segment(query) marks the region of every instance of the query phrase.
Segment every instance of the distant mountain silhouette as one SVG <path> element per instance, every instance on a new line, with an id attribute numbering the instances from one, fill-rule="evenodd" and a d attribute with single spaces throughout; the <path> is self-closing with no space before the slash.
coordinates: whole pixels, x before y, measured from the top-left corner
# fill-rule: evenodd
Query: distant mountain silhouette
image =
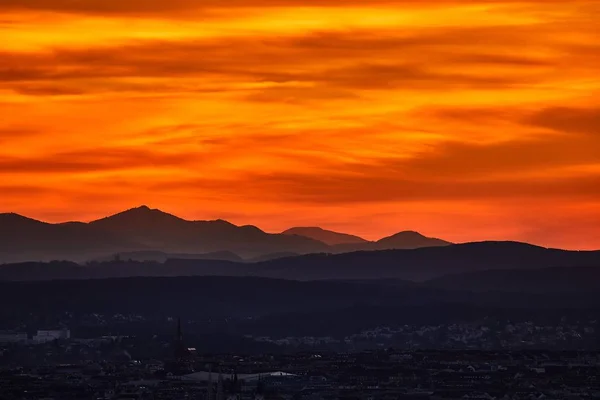
<path id="1" fill-rule="evenodd" d="M 354 243 L 344 243 L 332 246 L 332 253 L 343 253 L 359 251 L 374 251 L 381 250 L 404 249 L 416 249 L 426 247 L 438 247 L 451 245 L 452 243 L 440 239 L 427 237 L 417 232 L 411 231 L 403 231 L 391 236 L 383 238 L 374 242 Z"/>
<path id="2" fill-rule="evenodd" d="M 97 258 L 95 261 L 101 262 L 114 261 L 114 259 L 140 261 L 153 261 L 162 263 L 170 259 L 183 259 L 206 260 L 217 260 L 239 262 L 244 262 L 245 260 L 233 252 L 225 251 L 221 251 L 209 253 L 199 254 L 173 253 L 167 253 L 159 251 L 135 251 L 133 252 L 127 252 L 119 253 L 104 257 Z"/>
<path id="3" fill-rule="evenodd" d="M 600 267 L 600 251 L 569 251 L 550 249 L 514 242 L 483 242 L 405 250 L 392 250 L 335 254 L 312 254 L 252 263 L 245 263 L 216 260 L 170 259 L 163 264 L 155 262 L 130 262 L 125 260 L 81 266 L 57 263 L 48 264 L 36 263 L 0 266 L 0 280 L 80 279 L 137 276 L 252 276 L 306 281 L 311 280 L 390 280 L 394 279 L 422 282 L 452 274 L 491 270 L 527 270 L 554 267 Z"/>
<path id="4" fill-rule="evenodd" d="M 311 253 L 339 253 L 365 250 L 398 249 L 448 245 L 443 240 L 427 238 L 415 232 L 403 232 L 376 242 L 369 242 L 356 236 L 324 230 L 320 228 L 293 228 L 281 234 L 269 234 L 254 226 L 237 226 L 224 220 L 206 221 L 189 221 L 147 206 L 142 206 L 88 223 L 75 222 L 56 224 L 46 223 L 14 214 L 0 214 L 0 263 L 31 261 L 69 260 L 79 262 L 111 258 L 116 254 L 135 260 L 150 260 L 163 261 L 169 258 L 190 258 L 238 261 L 242 258 L 247 261 L 264 261 L 278 258 Z"/>
<path id="5" fill-rule="evenodd" d="M 319 227 L 293 227 L 281 233 L 288 235 L 295 235 L 302 236 L 314 239 L 330 245 L 330 246 L 342 244 L 358 244 L 367 243 L 367 240 L 357 236 L 326 230 Z"/>
<path id="6" fill-rule="evenodd" d="M 128 234 L 133 238 L 142 241 L 149 241 L 156 236 L 161 236 L 165 234 L 177 234 L 188 226 L 186 221 L 171 214 L 166 213 L 156 209 L 151 209 L 147 206 L 141 206 L 114 215 L 90 222 L 89 225 L 101 228 L 106 231 L 117 231 Z M 158 230 L 163 232 L 156 232 Z"/>
<path id="7" fill-rule="evenodd" d="M 245 258 L 257 256 L 268 253 L 287 251 L 303 254 L 327 250 L 327 245 L 309 238 L 267 233 L 254 226 L 237 226 L 224 220 L 206 221 L 188 221 L 155 209 L 142 206 L 96 221 L 91 222 L 90 225 L 99 227 L 108 232 L 121 232 L 146 247 L 167 252 L 188 253 L 229 251 Z"/>
<path id="8" fill-rule="evenodd" d="M 0 315 L 7 315 L 64 315 L 65 311 L 76 313 L 141 314 L 156 316 L 169 316 L 174 314 L 193 317 L 239 317 L 251 324 L 257 323 L 256 318 L 268 316 L 271 321 L 259 335 L 271 335 L 279 331 L 282 337 L 298 333 L 325 335 L 355 333 L 369 327 L 402 325 L 414 323 L 438 324 L 490 318 L 531 321 L 538 314 L 552 315 L 559 320 L 565 308 L 569 308 L 568 314 L 575 317 L 574 308 L 578 308 L 595 318 L 600 305 L 600 296 L 597 291 L 582 293 L 567 293 L 561 296 L 551 293 L 542 294 L 493 292 L 485 293 L 439 289 L 410 283 L 391 285 L 383 281 L 315 281 L 303 282 L 252 277 L 195 277 L 145 278 L 137 277 L 122 279 L 103 279 L 78 281 L 26 282 L 0 282 Z M 325 325 L 329 328 L 319 333 L 305 331 L 317 329 Z M 338 328 L 353 330 L 339 332 Z M 527 308 L 532 311 L 522 315 Z"/>
<path id="9" fill-rule="evenodd" d="M 376 242 L 377 248 L 382 250 L 393 249 L 414 249 L 424 247 L 449 246 L 451 243 L 440 239 L 427 237 L 417 232 L 411 231 L 403 231 L 391 236 L 381 239 Z"/>
<path id="10" fill-rule="evenodd" d="M 167 253 L 200 254 L 228 251 L 245 258 L 257 257 L 266 254 L 285 252 L 303 254 L 327 251 L 329 246 L 316 240 L 304 237 L 267 233 L 254 226 L 238 226 L 222 220 L 210 221 L 188 221 L 158 210 L 143 206 L 88 223 L 49 224 L 13 214 L 0 214 L 0 262 L 40 261 L 58 259 L 66 259 L 79 262 L 118 253 L 138 251 L 157 251 Z"/>
<path id="11" fill-rule="evenodd" d="M 411 231 L 404 231 L 388 237 L 383 238 L 377 241 L 368 241 L 357 236 L 326 230 L 319 227 L 297 227 L 285 230 L 282 234 L 302 236 L 318 240 L 331 246 L 331 252 L 336 253 L 398 249 L 413 249 L 425 247 L 449 246 L 451 243 L 440 239 L 427 237 L 417 232 Z"/>
<path id="12" fill-rule="evenodd" d="M 309 255 L 283 260 L 275 260 L 260 264 L 264 269 L 260 271 L 262 276 L 290 279 L 368 279 L 393 278 L 417 281 L 423 281 L 448 274 L 495 269 L 530 269 L 563 266 L 600 266 L 600 251 L 569 251 L 554 249 L 548 249 L 518 242 L 479 242 L 454 245 L 404 250 L 392 250 L 348 253 L 332 255 L 321 254 Z"/>
<path id="13" fill-rule="evenodd" d="M 300 254 L 291 252 L 279 252 L 277 253 L 271 253 L 252 258 L 247 260 L 248 262 L 255 263 L 285 258 L 296 257 L 300 256 Z"/>
<path id="14" fill-rule="evenodd" d="M 109 233 L 83 223 L 75 222 L 56 224 L 50 224 L 27 218 L 17 214 L 0 214 L 0 262 L 16 262 L 30 260 L 45 260 L 62 259 L 83 260 L 89 257 L 99 256 L 108 252 L 118 252 L 144 248 L 118 232 Z"/>
<path id="15" fill-rule="evenodd" d="M 554 292 L 587 292 L 600 290 L 600 262 L 594 267 L 558 267 L 528 270 L 519 270 L 515 269 L 505 270 L 490 270 L 448 275 L 428 281 L 426 284 L 431 287 L 453 290 L 467 290 L 475 292 L 500 291 L 507 292 L 549 293 Z"/>

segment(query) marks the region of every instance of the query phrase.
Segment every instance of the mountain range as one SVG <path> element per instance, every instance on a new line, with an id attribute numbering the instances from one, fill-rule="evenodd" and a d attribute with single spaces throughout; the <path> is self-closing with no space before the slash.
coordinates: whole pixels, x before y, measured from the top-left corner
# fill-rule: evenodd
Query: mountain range
<path id="1" fill-rule="evenodd" d="M 600 251 L 569 251 L 544 248 L 516 242 L 481 242 L 447 246 L 397 250 L 367 251 L 338 254 L 319 253 L 253 262 L 184 258 L 169 258 L 163 262 L 124 260 L 116 260 L 90 263 L 83 265 L 71 262 L 36 262 L 9 264 L 0 267 L 0 280 L 25 281 L 33 280 L 88 279 L 145 276 L 219 276 L 242 277 L 248 276 L 303 281 L 332 280 L 384 280 L 386 284 L 410 281 L 415 282 L 430 282 L 438 288 L 463 287 L 472 290 L 494 290 L 495 286 L 514 287 L 536 286 L 536 280 L 540 279 L 540 285 L 561 285 L 560 280 L 569 281 L 563 276 L 571 271 L 584 273 L 600 271 Z M 549 284 L 545 276 L 550 274 L 553 280 Z M 540 269 L 540 273 L 526 273 Z M 591 268 L 597 271 L 581 269 L 577 268 Z"/>
<path id="2" fill-rule="evenodd" d="M 287 230 L 281 233 L 288 235 L 294 235 L 308 237 L 322 242 L 328 245 L 332 246 L 346 244 L 365 244 L 369 242 L 361 237 L 327 230 L 319 227 L 295 227 Z"/>
<path id="3" fill-rule="evenodd" d="M 278 234 L 268 233 L 254 226 L 237 226 L 224 220 L 204 221 L 189 221 L 159 210 L 141 206 L 104 218 L 87 223 L 75 222 L 52 224 L 28 218 L 14 213 L 0 214 L 0 263 L 32 261 L 69 260 L 77 262 L 106 259 L 118 255 L 123 258 L 164 261 L 169 258 L 219 259 L 233 261 L 257 261 L 313 253 L 339 253 L 366 250 L 400 249 L 450 245 L 441 239 L 428 238 L 416 232 L 405 232 L 374 242 L 351 235 L 329 231 L 319 228 L 293 228 Z"/>
<path id="4" fill-rule="evenodd" d="M 302 281 L 329 280 L 383 280 L 403 285 L 407 282 L 427 282 L 432 287 L 446 290 L 459 288 L 474 291 L 492 291 L 498 288 L 522 291 L 528 288 L 566 288 L 575 280 L 569 274 L 576 274 L 578 284 L 589 288 L 600 264 L 600 251 L 570 251 L 546 248 L 518 242 L 486 242 L 454 244 L 439 239 L 425 237 L 417 232 L 405 231 L 377 241 L 368 241 L 360 237 L 313 227 L 292 228 L 281 233 L 267 233 L 254 226 L 237 226 L 226 221 L 188 221 L 162 211 L 143 206 L 88 223 L 74 222 L 51 224 L 13 214 L 0 214 L 0 264 L 0 280 L 14 281 L 135 277 L 202 276 L 258 277 Z"/>
<path id="5" fill-rule="evenodd" d="M 306 327 L 314 329 L 326 323 L 331 330 L 343 326 L 347 329 L 357 323 L 366 324 L 363 328 L 381 326 L 404 325 L 412 322 L 433 324 L 448 323 L 470 320 L 482 321 L 497 318 L 515 321 L 525 310 L 527 322 L 538 317 L 550 316 L 558 322 L 565 314 L 576 320 L 580 310 L 590 314 L 585 318 L 596 318 L 600 307 L 600 268 L 575 268 L 570 272 L 560 268 L 550 270 L 503 271 L 502 275 L 514 275 L 513 283 L 525 274 L 546 283 L 532 291 L 529 285 L 521 285 L 524 291 L 505 284 L 491 290 L 474 291 L 459 284 L 446 283 L 445 287 L 440 287 L 440 280 L 417 283 L 386 279 L 370 280 L 352 280 L 296 281 L 257 277 L 189 276 L 163 277 L 130 277 L 114 279 L 67 280 L 16 282 L 0 281 L 0 315 L 6 318 L 41 313 L 46 319 L 48 315 L 64 314 L 66 310 L 76 313 L 138 314 L 173 316 L 171 315 L 241 318 L 247 322 L 263 316 L 275 319 L 260 336 L 270 336 L 281 327 Z M 493 276 L 498 274 L 492 271 L 479 274 Z M 299 334 L 288 331 L 284 336 Z M 298 322 L 299 312 L 305 315 Z M 477 285 L 476 278 L 469 285 Z M 321 332 L 322 336 L 332 332 Z"/>

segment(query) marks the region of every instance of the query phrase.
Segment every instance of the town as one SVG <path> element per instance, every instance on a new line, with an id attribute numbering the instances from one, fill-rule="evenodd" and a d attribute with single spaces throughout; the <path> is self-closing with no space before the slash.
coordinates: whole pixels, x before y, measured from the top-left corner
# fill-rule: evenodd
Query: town
<path id="1" fill-rule="evenodd" d="M 145 359 L 134 359 L 125 351 L 113 353 L 103 361 L 62 364 L 49 363 L 42 366 L 3 368 L 0 373 L 0 399 L 166 399 L 240 400 L 245 399 L 448 399 L 582 399 L 600 398 L 600 354 L 595 352 L 507 351 L 401 351 L 387 349 L 352 353 L 307 352 L 275 355 L 191 355 L 167 360 Z"/>
<path id="2" fill-rule="evenodd" d="M 185 336 L 181 320 L 172 319 L 174 330 L 171 335 L 133 336 L 103 336 L 92 338 L 76 338 L 66 326 L 53 330 L 38 330 L 32 335 L 22 332 L 2 332 L 0 338 L 0 399 L 91 399 L 201 399 L 206 400 L 279 399 L 531 399 L 600 398 L 600 352 L 579 350 L 542 350 L 558 339 L 581 340 L 582 335 L 595 333 L 593 327 L 542 327 L 527 323 L 504 326 L 505 336 L 513 341 L 505 345 L 515 349 L 517 340 L 522 342 L 521 350 L 503 349 L 502 342 L 493 350 L 489 344 L 490 328 L 471 324 L 434 327 L 375 328 L 343 339 L 310 337 L 274 339 L 266 337 L 243 337 L 245 341 L 272 342 L 274 352 L 260 352 L 258 348 L 250 353 L 220 353 L 201 351 L 196 347 L 197 336 Z M 436 343 L 431 341 L 418 342 L 410 338 L 432 335 L 444 329 L 448 338 Z M 397 336 L 406 338 L 403 348 L 384 346 L 385 341 Z M 454 349 L 447 344 L 451 337 Z"/>

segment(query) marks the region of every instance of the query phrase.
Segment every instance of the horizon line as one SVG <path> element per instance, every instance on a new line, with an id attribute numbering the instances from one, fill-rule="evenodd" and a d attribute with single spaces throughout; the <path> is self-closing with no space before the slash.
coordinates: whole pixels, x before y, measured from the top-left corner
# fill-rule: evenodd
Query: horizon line
<path id="1" fill-rule="evenodd" d="M 333 229 L 329 229 L 320 225 L 316 225 L 292 226 L 279 232 L 275 231 L 266 231 L 259 226 L 254 224 L 236 224 L 224 218 L 208 219 L 188 219 L 158 208 L 151 207 L 146 204 L 141 205 L 129 208 L 102 216 L 87 220 L 66 220 L 59 222 L 52 222 L 41 219 L 31 217 L 14 211 L 4 212 L 0 212 L 0 215 L 14 215 L 31 220 L 50 225 L 57 225 L 73 223 L 79 223 L 88 224 L 131 211 L 143 209 L 150 211 L 157 211 L 163 214 L 172 216 L 183 221 L 190 222 L 215 222 L 222 221 L 238 227 L 244 227 L 249 226 L 254 227 L 268 234 L 284 234 L 285 231 L 295 228 L 316 228 L 339 234 L 355 236 L 368 242 L 375 242 L 401 233 L 410 232 L 419 234 L 430 239 L 437 239 L 445 241 L 453 245 L 460 245 L 476 243 L 488 243 L 492 242 L 509 243 L 517 243 L 529 245 L 546 249 L 552 249 L 568 251 L 579 251 L 588 252 L 600 251 L 600 249 L 578 249 L 562 247 L 547 246 L 531 242 L 511 239 L 496 239 L 492 238 L 453 242 L 440 237 L 432 236 L 427 235 L 418 230 L 406 229 L 397 231 L 388 235 L 385 235 L 375 240 L 364 239 L 361 235 Z"/>

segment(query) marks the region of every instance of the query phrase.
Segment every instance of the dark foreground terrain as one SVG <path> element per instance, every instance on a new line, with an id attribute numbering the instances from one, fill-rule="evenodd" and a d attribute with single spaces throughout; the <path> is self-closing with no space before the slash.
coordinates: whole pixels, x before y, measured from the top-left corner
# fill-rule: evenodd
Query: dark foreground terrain
<path id="1" fill-rule="evenodd" d="M 589 266 L 468 270 L 417 281 L 391 278 L 379 279 L 296 280 L 242 276 L 129 276 L 132 267 L 148 274 L 148 265 L 165 272 L 172 264 L 117 261 L 90 266 L 62 263 L 25 265 L 26 280 L 0 281 L 0 399 L 203 399 L 207 400 L 244 399 L 587 399 L 599 398 L 600 346 L 600 268 Z M 124 267 L 126 277 L 49 280 L 47 266 L 80 271 Z M 329 256 L 305 256 L 326 261 Z M 40 276 L 31 275 L 37 267 Z"/>
<path id="2" fill-rule="evenodd" d="M 93 350 L 102 355 L 93 362 L 76 362 L 68 364 L 47 363 L 36 367 L 5 368 L 0 371 L 0 398 L 8 400 L 59 399 L 192 399 L 212 400 L 235 399 L 533 399 L 597 399 L 600 392 L 600 356 L 597 352 L 505 351 L 405 351 L 390 349 L 353 353 L 310 352 L 274 355 L 270 354 L 189 354 L 179 358 L 165 358 L 131 357 L 128 350 L 133 346 L 127 340 L 107 342 L 71 343 L 71 351 Z M 49 353 L 56 352 L 57 345 L 46 346 Z"/>
<path id="3" fill-rule="evenodd" d="M 0 329 L 32 335 L 38 330 L 61 326 L 69 328 L 74 338 L 92 338 L 109 335 L 143 336 L 172 335 L 174 319 L 181 318 L 185 330 L 197 348 L 207 351 L 217 348 L 224 350 L 235 345 L 237 349 L 280 351 L 303 349 L 346 350 L 392 346 L 402 348 L 491 349 L 535 348 L 592 350 L 600 348 L 600 294 L 596 268 L 580 268 L 566 274 L 560 269 L 519 272 L 507 271 L 488 271 L 498 284 L 495 289 L 484 286 L 491 278 L 486 274 L 455 275 L 422 283 L 394 280 L 296 281 L 251 277 L 157 277 L 0 283 Z M 526 285 L 537 275 L 542 276 L 530 288 Z"/>
<path id="4" fill-rule="evenodd" d="M 518 274 L 526 271 L 553 268 L 569 268 L 567 275 L 573 270 L 588 267 L 600 267 L 600 251 L 570 251 L 544 248 L 516 242 L 481 242 L 455 245 L 410 249 L 350 252 L 340 254 L 320 253 L 286 257 L 279 252 L 279 258 L 250 262 L 236 261 L 235 253 L 215 253 L 204 255 L 202 259 L 194 259 L 194 255 L 179 255 L 180 258 L 170 258 L 164 253 L 162 262 L 139 260 L 140 254 L 129 259 L 117 258 L 110 261 L 97 261 L 80 264 L 66 261 L 17 263 L 0 265 L 0 280 L 16 281 L 71 279 L 92 279 L 145 276 L 246 276 L 304 281 L 319 280 L 350 280 L 397 279 L 421 282 L 456 274 L 479 273 L 484 275 L 472 275 L 454 283 L 464 283 L 476 289 L 479 280 L 489 288 L 492 283 L 510 280 L 517 282 L 521 277 L 508 274 L 486 275 L 487 271 L 497 271 L 508 270 Z M 546 273 L 535 271 L 524 275 L 526 290 L 536 289 L 536 280 L 540 280 L 541 289 L 545 290 L 546 280 L 553 279 L 560 284 L 555 272 Z M 583 278 L 579 283 L 589 286 L 594 284 Z M 452 282 L 445 280 L 439 284 L 444 286 Z M 581 277 L 582 271 L 578 271 L 576 276 Z M 591 276 L 597 272 L 589 269 Z M 219 257 L 226 259 L 213 259 Z"/>

